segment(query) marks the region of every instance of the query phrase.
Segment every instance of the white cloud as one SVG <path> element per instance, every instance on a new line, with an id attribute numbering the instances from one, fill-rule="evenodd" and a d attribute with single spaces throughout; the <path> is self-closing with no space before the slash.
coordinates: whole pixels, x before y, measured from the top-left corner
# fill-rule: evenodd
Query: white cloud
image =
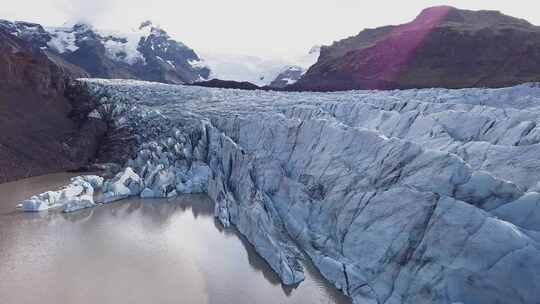
<path id="1" fill-rule="evenodd" d="M 111 11 L 114 6 L 115 1 L 103 0 L 52 0 L 54 6 L 66 16 L 66 20 L 60 22 L 74 23 L 81 22 L 93 24 L 100 22 L 100 18 L 107 15 Z"/>

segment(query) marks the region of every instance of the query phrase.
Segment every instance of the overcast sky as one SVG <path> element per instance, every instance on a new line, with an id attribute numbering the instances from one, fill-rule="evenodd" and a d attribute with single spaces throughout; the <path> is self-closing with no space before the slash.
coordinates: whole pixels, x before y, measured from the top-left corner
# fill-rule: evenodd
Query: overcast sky
<path id="1" fill-rule="evenodd" d="M 142 20 L 151 20 L 159 24 L 175 38 L 182 41 L 196 50 L 202 50 L 226 53 L 250 54 L 260 56 L 295 56 L 307 52 L 313 45 L 326 44 L 356 34 L 362 29 L 390 24 L 399 24 L 412 20 L 424 7 L 445 4 L 468 9 L 488 9 L 499 10 L 507 14 L 526 19 L 536 25 L 540 25 L 540 5 L 535 0 L 457 0 L 437 1 L 409 0 L 405 1 L 375 0 L 366 1 L 358 0 L 145 0 L 7 0 L 0 5 L 0 19 L 33 21 L 47 25 L 60 25 L 67 21 L 84 20 L 102 28 L 113 29 L 128 29 L 136 27 Z"/>

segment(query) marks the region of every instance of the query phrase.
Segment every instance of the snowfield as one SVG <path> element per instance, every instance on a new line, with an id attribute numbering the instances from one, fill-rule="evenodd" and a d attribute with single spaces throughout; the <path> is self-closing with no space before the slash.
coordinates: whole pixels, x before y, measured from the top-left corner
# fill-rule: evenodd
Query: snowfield
<path id="1" fill-rule="evenodd" d="M 303 271 L 300 260 L 307 255 L 327 279 L 358 303 L 535 303 L 540 297 L 540 133 L 540 85 L 530 84 L 502 89 L 375 91 L 357 91 L 333 93 L 293 93 L 231 90 L 179 86 L 124 80 L 91 80 L 85 80 L 94 91 L 106 91 L 119 104 L 114 119 L 117 126 L 131 128 L 137 136 L 137 157 L 126 163 L 116 177 L 103 183 L 104 203 L 131 196 L 170 197 L 183 193 L 206 192 L 216 203 L 215 215 L 225 226 L 234 225 L 250 241 L 287 285 L 303 281 Z M 81 208 L 92 206 L 87 199 L 66 199 L 65 211 L 74 211 L 73 202 L 82 201 Z M 78 196 L 88 196 L 89 191 L 76 191 Z M 55 200 L 53 206 L 61 205 L 61 201 Z"/>
<path id="2" fill-rule="evenodd" d="M 85 34 L 88 31 L 92 31 L 99 36 L 108 57 L 113 60 L 124 62 L 132 66 L 138 62 L 145 63 L 145 59 L 143 55 L 139 50 L 139 44 L 141 40 L 145 40 L 151 35 L 160 36 L 159 28 L 154 28 L 152 22 L 144 22 L 139 29 L 133 29 L 126 32 L 100 29 L 96 29 L 87 24 L 74 24 L 70 26 L 58 27 L 48 27 L 44 29 L 50 34 L 52 39 L 47 43 L 50 48 L 61 54 L 68 52 L 74 52 L 80 48 L 77 45 L 77 36 Z M 80 38 L 84 40 L 89 38 Z"/>

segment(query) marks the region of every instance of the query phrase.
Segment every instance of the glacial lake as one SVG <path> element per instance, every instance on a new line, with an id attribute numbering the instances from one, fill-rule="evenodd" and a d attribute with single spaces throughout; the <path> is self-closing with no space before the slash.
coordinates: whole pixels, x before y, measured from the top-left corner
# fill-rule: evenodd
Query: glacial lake
<path id="1" fill-rule="evenodd" d="M 55 211 L 36 213 L 25 213 L 15 209 L 17 202 L 34 194 L 59 187 L 67 182 L 70 174 L 53 174 L 0 185 L 0 303 L 41 303 L 45 304 L 70 303 L 157 303 L 191 303 L 259 304 L 312 303 L 352 303 L 349 299 L 327 282 L 309 262 L 305 263 L 306 280 L 296 287 L 283 287 L 277 276 L 246 240 L 233 229 L 224 229 L 213 217 L 213 202 L 205 195 L 187 195 L 171 200 L 148 200 L 132 199 L 68 214 Z"/>

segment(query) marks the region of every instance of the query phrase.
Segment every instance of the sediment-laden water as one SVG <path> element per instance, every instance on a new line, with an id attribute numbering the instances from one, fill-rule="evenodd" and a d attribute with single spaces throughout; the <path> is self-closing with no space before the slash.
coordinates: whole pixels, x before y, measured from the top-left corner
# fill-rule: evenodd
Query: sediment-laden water
<path id="1" fill-rule="evenodd" d="M 53 211 L 37 213 L 25 213 L 13 209 L 18 201 L 30 195 L 65 184 L 69 174 L 54 174 L 0 185 L 0 303 L 239 303 L 350 303 L 348 299 L 327 283 L 311 265 L 306 265 L 306 280 L 296 288 L 282 287 L 278 277 L 234 229 L 223 229 L 213 216 L 213 202 L 203 195 L 189 195 L 169 200 L 147 200 L 133 199 L 72 213 Z"/>

